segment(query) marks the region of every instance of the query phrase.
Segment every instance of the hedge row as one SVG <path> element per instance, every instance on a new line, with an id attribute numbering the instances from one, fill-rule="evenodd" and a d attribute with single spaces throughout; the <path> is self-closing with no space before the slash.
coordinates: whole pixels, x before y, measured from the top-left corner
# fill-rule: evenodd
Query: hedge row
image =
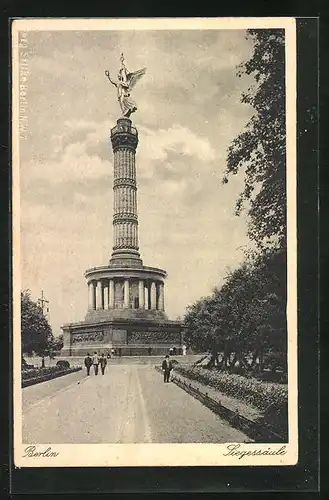
<path id="1" fill-rule="evenodd" d="M 191 379 L 213 387 L 225 394 L 242 400 L 262 411 L 266 411 L 270 408 L 276 408 L 286 406 L 288 401 L 288 386 L 277 383 L 264 382 L 260 380 L 245 377 L 240 375 L 227 373 L 212 369 L 207 369 L 200 367 L 184 366 L 180 365 L 176 366 L 174 370 Z"/>
<path id="2" fill-rule="evenodd" d="M 22 374 L 22 379 L 25 380 L 34 378 L 52 373 L 58 372 L 63 370 L 61 367 L 57 366 L 51 366 L 53 367 L 36 368 L 24 369 L 23 367 Z"/>
<path id="3" fill-rule="evenodd" d="M 48 367 L 37 369 L 22 370 L 22 387 L 26 387 L 32 385 L 42 382 L 81 370 L 83 367 L 77 367 L 65 369 L 59 366 L 55 366 L 51 367 Z"/>

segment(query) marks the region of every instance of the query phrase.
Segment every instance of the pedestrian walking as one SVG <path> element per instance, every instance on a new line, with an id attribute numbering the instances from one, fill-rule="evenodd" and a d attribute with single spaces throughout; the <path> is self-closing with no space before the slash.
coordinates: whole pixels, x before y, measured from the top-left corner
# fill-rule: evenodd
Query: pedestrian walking
<path id="1" fill-rule="evenodd" d="M 97 354 L 97 352 L 95 352 L 92 360 L 93 361 L 94 371 L 95 375 L 99 375 L 98 374 L 99 358 Z"/>
<path id="2" fill-rule="evenodd" d="M 105 354 L 102 354 L 100 359 L 99 362 L 100 360 L 101 371 L 102 375 L 104 375 L 106 364 L 107 366 L 107 361 L 104 355 Z"/>
<path id="3" fill-rule="evenodd" d="M 84 360 L 84 363 L 86 367 L 87 372 L 87 376 L 91 375 L 90 374 L 90 369 L 93 363 L 92 357 L 91 359 L 89 352 L 88 354 L 87 352 L 87 355 Z"/>
<path id="4" fill-rule="evenodd" d="M 169 355 L 166 355 L 166 356 L 162 363 L 162 368 L 164 375 L 164 382 L 169 382 L 170 373 L 173 368 L 172 362 Z"/>
<path id="5" fill-rule="evenodd" d="M 185 356 L 187 352 L 187 348 L 185 344 L 182 346 L 182 352 L 183 356 Z"/>
<path id="6" fill-rule="evenodd" d="M 170 347 L 169 351 L 169 355 L 172 355 L 173 353 L 173 347 Z"/>

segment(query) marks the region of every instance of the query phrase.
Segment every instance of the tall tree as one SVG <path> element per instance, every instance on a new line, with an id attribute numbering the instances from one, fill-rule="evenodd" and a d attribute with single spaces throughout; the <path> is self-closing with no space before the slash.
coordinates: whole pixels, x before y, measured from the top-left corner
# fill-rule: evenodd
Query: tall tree
<path id="1" fill-rule="evenodd" d="M 47 319 L 44 315 L 41 307 L 31 299 L 30 293 L 27 289 L 21 292 L 21 331 L 22 353 L 25 354 L 30 354 L 35 353 L 39 355 L 44 355 L 48 353 L 49 348 L 53 342 L 53 336 L 51 328 Z"/>
<path id="2" fill-rule="evenodd" d="M 280 29 L 253 29 L 247 31 L 247 37 L 251 37 L 253 41 L 253 52 L 251 58 L 238 68 L 238 76 L 250 75 L 254 76 L 254 83 L 241 97 L 241 102 L 250 105 L 254 111 L 243 132 L 234 139 L 228 150 L 227 161 L 227 166 L 222 182 L 227 184 L 229 175 L 244 171 L 245 177 L 245 186 L 236 203 L 236 214 L 239 215 L 243 209 L 247 209 L 249 216 L 248 233 L 250 238 L 255 241 L 258 247 L 286 248 L 286 164 L 285 157 L 286 153 L 285 102 L 285 58 L 284 31 Z"/>
<path id="3" fill-rule="evenodd" d="M 286 254 L 284 250 L 266 249 L 255 257 L 253 255 L 226 276 L 225 282 L 220 289 L 215 289 L 211 296 L 201 299 L 188 308 L 184 319 L 186 327 L 186 340 L 191 346 L 201 349 L 208 348 L 212 345 L 224 353 L 224 366 L 226 363 L 226 356 L 234 352 L 237 359 L 251 353 L 262 358 L 271 354 L 285 355 L 287 347 L 286 341 L 287 337 L 285 308 L 286 304 L 285 288 L 286 276 Z"/>

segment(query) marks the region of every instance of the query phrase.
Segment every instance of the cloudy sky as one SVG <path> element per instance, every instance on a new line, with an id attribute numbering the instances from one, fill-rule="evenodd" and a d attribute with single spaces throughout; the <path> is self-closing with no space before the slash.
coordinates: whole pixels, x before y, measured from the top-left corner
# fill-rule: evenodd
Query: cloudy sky
<path id="1" fill-rule="evenodd" d="M 27 137 L 20 141 L 21 239 L 22 288 L 30 288 L 33 299 L 39 298 L 42 289 L 50 302 L 50 321 L 56 335 L 60 332 L 60 324 L 83 320 L 87 310 L 87 288 L 83 274 L 86 268 L 107 264 L 112 251 L 112 182 L 113 158 L 109 140 L 109 131 L 120 114 L 115 91 L 103 73 L 107 69 L 115 76 L 118 70 L 120 53 L 124 52 L 128 69 L 132 71 L 147 66 L 147 73 L 137 84 L 132 95 L 140 108 L 132 117 L 140 138 L 136 161 L 137 166 L 140 252 L 145 265 L 157 266 L 167 270 L 166 310 L 171 320 L 184 313 L 186 306 L 202 296 L 210 294 L 214 285 L 220 285 L 228 269 L 236 267 L 242 258 L 242 247 L 248 246 L 245 218 L 233 216 L 236 197 L 243 187 L 243 177 L 235 177 L 226 185 L 221 184 L 229 143 L 244 127 L 252 112 L 248 106 L 239 102 L 240 95 L 250 82 L 236 77 L 236 66 L 250 57 L 252 48 L 243 30 L 193 30 L 189 31 L 83 31 L 29 32 L 27 36 L 28 67 L 29 74 L 27 82 L 28 120 Z"/>

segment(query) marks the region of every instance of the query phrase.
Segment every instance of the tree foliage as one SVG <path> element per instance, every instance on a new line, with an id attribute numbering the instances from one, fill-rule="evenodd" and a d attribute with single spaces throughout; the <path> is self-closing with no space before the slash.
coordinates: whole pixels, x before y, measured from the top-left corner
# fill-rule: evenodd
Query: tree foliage
<path id="1" fill-rule="evenodd" d="M 187 308 L 187 312 L 184 319 L 187 330 L 185 339 L 193 348 L 211 351 L 213 362 L 223 367 L 236 366 L 248 368 L 257 366 L 262 370 L 264 355 L 275 360 L 281 359 L 281 367 L 286 368 L 287 337 L 286 314 L 286 137 L 285 116 L 285 68 L 284 31 L 277 29 L 249 30 L 247 36 L 253 39 L 252 57 L 238 68 L 238 76 L 252 75 L 254 82 L 241 97 L 241 102 L 252 106 L 253 114 L 242 133 L 235 138 L 228 149 L 227 166 L 223 180 L 224 184 L 228 182 L 228 176 L 243 173 L 245 181 L 243 190 L 236 202 L 236 215 L 240 214 L 243 209 L 248 210 L 248 235 L 256 244 L 257 251 L 246 256 L 242 265 L 228 274 L 222 287 L 214 290 L 211 296 L 203 298 Z M 218 355 L 222 353 L 220 362 Z"/>
<path id="2" fill-rule="evenodd" d="M 21 331 L 22 353 L 25 354 L 30 354 L 34 353 L 38 355 L 46 355 L 51 347 L 54 340 L 51 328 L 48 321 L 44 315 L 41 307 L 31 299 L 30 293 L 27 289 L 21 292 Z"/>
<path id="3" fill-rule="evenodd" d="M 261 248 L 268 246 L 285 248 L 286 234 L 286 180 L 285 87 L 285 64 L 284 31 L 280 29 L 253 29 L 248 31 L 247 36 L 252 38 L 254 43 L 252 57 L 238 68 L 238 76 L 250 75 L 254 76 L 254 84 L 241 96 L 241 102 L 248 104 L 253 108 L 253 115 L 247 123 L 243 132 L 234 139 L 228 150 L 226 171 L 222 183 L 227 183 L 230 174 L 236 174 L 242 170 L 245 174 L 245 186 L 236 203 L 236 214 L 239 215 L 244 208 L 248 208 L 249 220 L 248 232 L 250 237 Z"/>
<path id="4" fill-rule="evenodd" d="M 235 353 L 237 361 L 244 355 L 252 353 L 260 357 L 264 351 L 268 354 L 284 354 L 286 350 L 286 296 L 285 292 L 286 274 L 286 253 L 282 250 L 267 250 L 261 254 L 245 260 L 241 266 L 228 274 L 222 287 L 214 290 L 211 296 L 203 298 L 187 308 L 187 312 L 184 319 L 187 329 L 185 337 L 185 341 L 195 349 L 212 351 L 213 355 L 217 355 L 218 351 L 223 352 L 225 359 L 231 353 Z"/>
<path id="5" fill-rule="evenodd" d="M 59 351 L 63 348 L 64 344 L 63 334 L 61 334 L 57 337 L 54 337 L 52 342 L 51 349 L 53 351 Z"/>

